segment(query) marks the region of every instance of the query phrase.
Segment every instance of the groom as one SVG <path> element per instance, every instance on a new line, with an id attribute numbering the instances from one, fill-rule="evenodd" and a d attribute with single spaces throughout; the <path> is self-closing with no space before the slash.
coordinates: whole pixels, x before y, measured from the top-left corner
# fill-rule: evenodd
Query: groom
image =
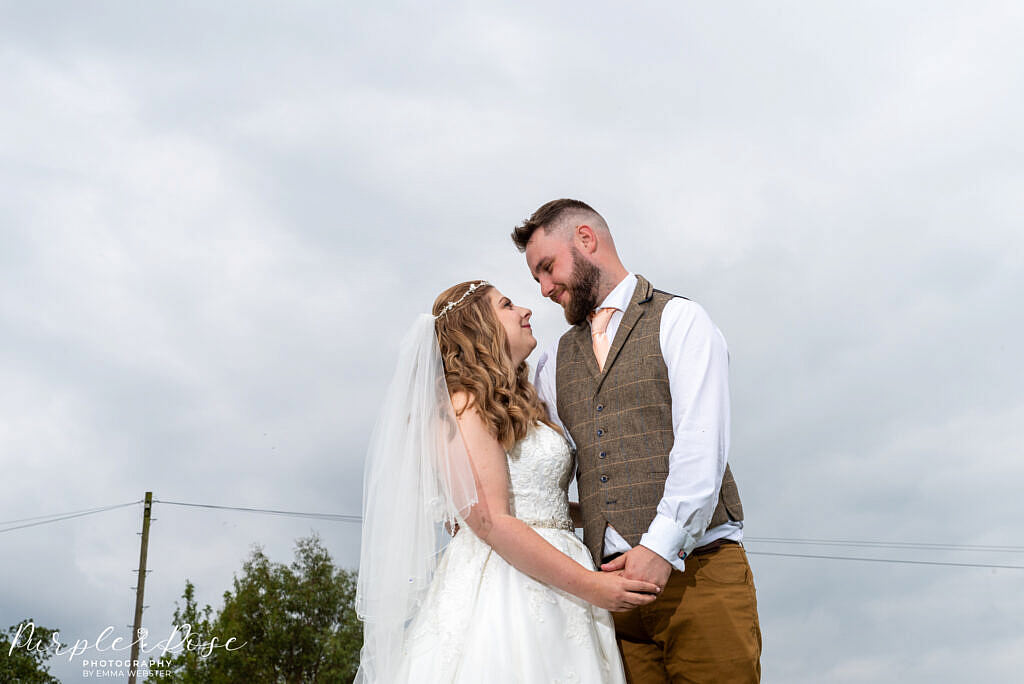
<path id="1" fill-rule="evenodd" d="M 659 290 L 621 265 L 608 225 L 598 213 L 581 201 L 560 198 L 543 205 L 512 234 L 544 296 L 560 304 L 571 327 L 538 362 L 535 384 L 553 419 L 563 425 L 576 447 L 577 475 L 585 542 L 601 569 L 652 582 L 664 588 L 655 603 L 612 615 L 630 682 L 759 682 L 761 641 L 752 576 L 742 544 L 743 508 L 727 461 L 729 434 L 728 351 L 722 335 L 699 304 Z"/>

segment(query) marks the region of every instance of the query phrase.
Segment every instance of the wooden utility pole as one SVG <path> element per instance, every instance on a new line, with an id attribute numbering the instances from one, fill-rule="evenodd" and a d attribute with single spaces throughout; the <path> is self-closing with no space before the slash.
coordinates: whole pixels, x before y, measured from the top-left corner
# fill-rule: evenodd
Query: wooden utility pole
<path id="1" fill-rule="evenodd" d="M 138 576 L 136 591 L 136 601 L 132 633 L 131 665 L 129 669 L 129 684 L 136 684 L 136 679 L 138 667 L 136 664 L 138 660 L 140 647 L 140 636 L 142 617 L 144 605 L 144 592 L 149 533 L 152 504 L 152 492 L 146 492 L 145 495 Z"/>

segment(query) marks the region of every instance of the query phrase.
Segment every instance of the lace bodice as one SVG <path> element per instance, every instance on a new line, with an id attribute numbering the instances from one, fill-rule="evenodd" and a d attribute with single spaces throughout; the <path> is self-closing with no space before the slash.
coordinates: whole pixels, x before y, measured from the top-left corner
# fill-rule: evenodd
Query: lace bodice
<path id="1" fill-rule="evenodd" d="M 510 478 L 510 509 L 513 515 L 533 526 L 572 529 L 569 514 L 567 488 L 572 473 L 573 459 L 567 442 L 560 434 L 542 423 L 531 428 L 527 435 L 507 452 Z"/>
<path id="2" fill-rule="evenodd" d="M 468 527 L 455 535 L 444 551 L 426 599 L 403 644 L 403 665 L 395 683 L 477 684 L 484 681 L 504 684 L 545 683 L 625 684 L 610 613 L 560 589 L 543 583 L 516 569 Z M 510 511 L 558 551 L 590 571 L 595 569 L 588 550 L 574 533 L 568 513 L 567 486 L 573 470 L 573 456 L 561 434 L 543 425 L 536 425 L 507 454 Z"/>

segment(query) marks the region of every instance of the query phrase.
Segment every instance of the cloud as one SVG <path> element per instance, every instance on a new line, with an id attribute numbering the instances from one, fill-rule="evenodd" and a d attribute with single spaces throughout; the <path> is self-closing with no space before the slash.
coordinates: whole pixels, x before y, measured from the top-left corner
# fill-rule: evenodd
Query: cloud
<path id="1" fill-rule="evenodd" d="M 450 283 L 483 276 L 535 312 L 533 325 L 544 346 L 565 328 L 560 310 L 540 298 L 508 236 L 512 226 L 553 196 L 591 201 L 608 219 L 625 262 L 660 287 L 701 301 L 727 337 L 732 357 L 733 466 L 748 512 L 748 535 L 1020 545 L 1014 502 L 1024 369 L 1011 344 L 1024 333 L 1019 319 L 1021 191 L 1020 9 L 1010 3 L 904 5 L 721 7 L 587 5 L 430 8 L 396 3 L 332 8 L 249 4 L 131 8 L 107 5 L 42 14 L 27 4 L 8 8 L 0 64 L 7 105 L 0 112 L 0 242 L 0 388 L 1 520 L 130 501 L 153 489 L 158 499 L 337 513 L 359 512 L 363 450 L 404 329 Z M 765 632 L 765 681 L 1006 679 L 1019 668 L 1019 572 L 753 557 Z M 0 607 L 9 624 L 29 615 L 76 638 L 129 621 L 139 514 L 130 508 L 3 535 L 4 557 L 16 559 Z M 342 566 L 358 562 L 358 526 L 157 504 L 151 547 L 147 621 L 166 625 L 187 576 L 203 602 L 216 603 L 254 541 L 283 561 L 296 537 L 318 529 Z M 1015 555 L 946 553 L 926 557 L 1020 565 Z M 72 682 L 81 674 L 64 663 L 59 675 Z"/>

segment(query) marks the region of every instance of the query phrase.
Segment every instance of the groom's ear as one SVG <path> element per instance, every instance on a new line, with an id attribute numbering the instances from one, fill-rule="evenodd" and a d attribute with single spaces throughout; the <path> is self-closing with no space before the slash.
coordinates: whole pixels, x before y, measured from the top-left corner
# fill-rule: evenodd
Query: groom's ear
<path id="1" fill-rule="evenodd" d="M 591 254 L 596 250 L 598 242 L 596 233 L 592 227 L 588 224 L 582 224 L 577 226 L 574 235 L 574 239 L 580 251 L 587 254 Z"/>

